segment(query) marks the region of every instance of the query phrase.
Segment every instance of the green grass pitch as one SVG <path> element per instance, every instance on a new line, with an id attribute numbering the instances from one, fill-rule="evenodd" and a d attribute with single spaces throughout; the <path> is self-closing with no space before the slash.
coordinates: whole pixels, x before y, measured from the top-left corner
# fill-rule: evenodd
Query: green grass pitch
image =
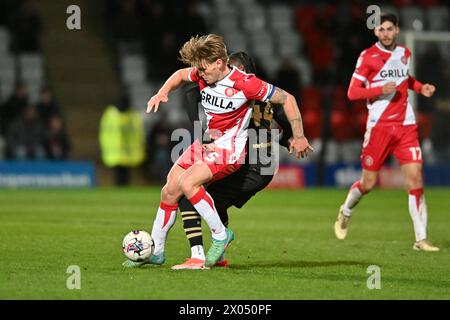
<path id="1" fill-rule="evenodd" d="M 159 188 L 107 189 L 99 188 L 91 190 L 0 190 L 0 299 L 337 299 L 450 299 L 450 193 L 448 189 L 427 189 L 430 239 L 442 249 L 438 254 L 412 251 L 413 237 L 412 223 L 407 208 L 407 197 L 404 191 L 376 190 L 363 199 L 352 218 L 348 238 L 344 241 L 335 240 L 332 228 L 338 208 L 346 194 L 346 190 L 328 189 L 313 189 L 290 191 L 262 191 L 242 209 L 231 208 L 231 225 L 236 237 L 227 254 L 230 264 L 228 268 L 174 271 L 169 267 L 183 261 L 190 253 L 179 216 L 169 236 L 166 248 L 166 265 L 159 267 L 149 266 L 139 269 L 125 269 L 120 265 L 124 258 L 120 248 L 123 235 L 133 229 L 150 229 L 159 200 Z M 72 265 L 80 266 L 81 273 L 81 289 L 68 290 L 66 284 L 68 277 L 67 268 Z M 379 265 L 381 274 L 381 289 L 367 289 L 367 280 L 370 275 L 367 271 L 369 265 Z M 204 222 L 205 250 L 209 247 L 210 237 Z"/>

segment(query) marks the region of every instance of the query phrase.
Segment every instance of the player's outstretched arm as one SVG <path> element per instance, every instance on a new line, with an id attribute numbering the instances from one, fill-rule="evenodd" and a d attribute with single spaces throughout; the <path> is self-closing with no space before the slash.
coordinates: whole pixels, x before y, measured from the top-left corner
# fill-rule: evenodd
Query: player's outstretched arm
<path id="1" fill-rule="evenodd" d="M 295 149 L 296 158 L 298 159 L 307 155 L 311 151 L 313 151 L 313 149 L 304 135 L 303 129 L 302 118 L 298 106 L 294 97 L 290 94 L 279 88 L 276 88 L 274 93 L 270 99 L 270 102 L 283 105 L 284 113 L 285 111 L 286 116 L 290 123 L 293 135 L 293 139 L 290 146 L 290 153 Z"/>
<path id="2" fill-rule="evenodd" d="M 185 83 L 189 81 L 189 73 L 192 68 L 183 68 L 185 69 L 180 69 L 173 73 L 167 80 L 159 90 L 158 93 L 151 97 L 147 104 L 147 108 L 146 112 L 148 113 L 157 111 L 160 103 L 163 102 L 167 102 L 169 93 L 175 90 L 180 87 Z"/>

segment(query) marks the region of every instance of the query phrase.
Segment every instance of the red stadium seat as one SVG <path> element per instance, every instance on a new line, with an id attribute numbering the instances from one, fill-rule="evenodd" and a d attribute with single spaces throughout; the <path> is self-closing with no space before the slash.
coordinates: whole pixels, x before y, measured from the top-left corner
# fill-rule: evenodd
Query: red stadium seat
<path id="1" fill-rule="evenodd" d="M 308 55 L 314 67 L 315 71 L 323 71 L 327 70 L 332 64 L 334 60 L 334 55 L 333 46 L 323 38 L 316 46 L 311 46 L 308 51 Z"/>
<path id="2" fill-rule="evenodd" d="M 417 121 L 420 139 L 430 138 L 431 136 L 432 118 L 432 114 L 426 113 L 419 113 L 418 116 Z"/>
<path id="3" fill-rule="evenodd" d="M 361 100 L 351 101 L 351 111 L 352 115 L 355 134 L 357 137 L 362 138 L 365 133 L 368 113 L 366 102 L 367 101 Z"/>
<path id="4" fill-rule="evenodd" d="M 423 7 L 431 7 L 439 5 L 439 0 L 418 0 L 418 4 Z"/>
<path id="5" fill-rule="evenodd" d="M 300 98 L 301 103 L 300 107 L 302 111 L 305 110 L 309 110 L 320 111 L 321 109 L 321 97 L 320 92 L 316 87 L 310 86 L 302 88 Z"/>
<path id="6" fill-rule="evenodd" d="M 340 110 L 332 110 L 330 118 L 330 124 L 332 137 L 337 141 L 343 141 L 355 138 L 355 132 L 354 127 L 352 121 L 352 115 L 350 111 Z"/>
<path id="7" fill-rule="evenodd" d="M 320 138 L 321 136 L 323 120 L 323 112 L 321 111 L 317 111 L 309 109 L 306 109 L 308 110 L 302 111 L 302 117 L 304 129 L 305 134 L 310 141 L 317 138 Z"/>
<path id="8" fill-rule="evenodd" d="M 363 112 L 353 113 L 353 117 L 354 121 L 353 120 L 354 125 L 354 129 L 356 137 L 361 138 L 363 137 L 366 131 L 367 118 L 368 114 L 367 109 Z"/>
<path id="9" fill-rule="evenodd" d="M 414 5 L 415 0 L 393 0 L 392 2 L 394 6 L 399 7 L 409 6 Z"/>
<path id="10" fill-rule="evenodd" d="M 346 95 L 346 88 L 344 88 L 344 87 L 339 85 L 334 88 L 333 96 L 332 109 L 334 110 L 338 110 L 349 111 L 349 102 Z"/>
<path id="11" fill-rule="evenodd" d="M 315 5 L 304 5 L 296 8 L 295 13 L 295 22 L 296 28 L 300 33 L 304 34 L 313 29 L 316 21 L 318 17 L 318 14 L 317 9 Z"/>

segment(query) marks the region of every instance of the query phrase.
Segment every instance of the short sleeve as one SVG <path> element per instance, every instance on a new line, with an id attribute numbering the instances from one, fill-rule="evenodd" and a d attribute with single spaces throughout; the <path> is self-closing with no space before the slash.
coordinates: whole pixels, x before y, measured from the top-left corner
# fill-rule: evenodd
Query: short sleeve
<path id="1" fill-rule="evenodd" d="M 191 82 L 196 82 L 198 83 L 201 79 L 198 75 L 198 71 L 196 67 L 192 67 L 189 72 L 188 77 Z"/>
<path id="2" fill-rule="evenodd" d="M 242 78 L 235 82 L 234 88 L 242 91 L 247 99 L 252 100 L 254 99 L 260 101 L 264 102 L 268 102 L 272 96 L 275 90 L 275 86 L 267 82 L 260 79 L 252 74 L 246 74 Z"/>

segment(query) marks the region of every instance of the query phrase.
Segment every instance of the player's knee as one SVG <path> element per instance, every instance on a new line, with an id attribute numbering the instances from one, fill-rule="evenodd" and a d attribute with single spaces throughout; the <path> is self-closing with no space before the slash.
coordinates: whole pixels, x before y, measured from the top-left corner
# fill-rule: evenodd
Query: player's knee
<path id="1" fill-rule="evenodd" d="M 362 189 L 363 191 L 364 189 L 364 194 L 368 193 L 371 191 L 372 191 L 376 184 L 376 178 L 365 178 L 367 179 L 363 179 L 360 184 Z"/>
<path id="2" fill-rule="evenodd" d="M 170 203 L 175 201 L 179 192 L 177 192 L 176 188 L 173 186 L 169 184 L 167 184 L 162 188 L 161 193 L 161 201 L 166 202 L 170 202 Z"/>
<path id="3" fill-rule="evenodd" d="M 188 178 L 190 177 L 183 177 L 178 181 L 178 185 L 179 187 L 185 195 L 190 193 L 190 192 L 194 187 L 194 185 L 191 179 Z"/>
<path id="4" fill-rule="evenodd" d="M 420 172 L 415 172 L 407 176 L 406 181 L 408 189 L 415 189 L 422 188 L 423 186 L 423 180 L 421 172 L 419 171 Z"/>

